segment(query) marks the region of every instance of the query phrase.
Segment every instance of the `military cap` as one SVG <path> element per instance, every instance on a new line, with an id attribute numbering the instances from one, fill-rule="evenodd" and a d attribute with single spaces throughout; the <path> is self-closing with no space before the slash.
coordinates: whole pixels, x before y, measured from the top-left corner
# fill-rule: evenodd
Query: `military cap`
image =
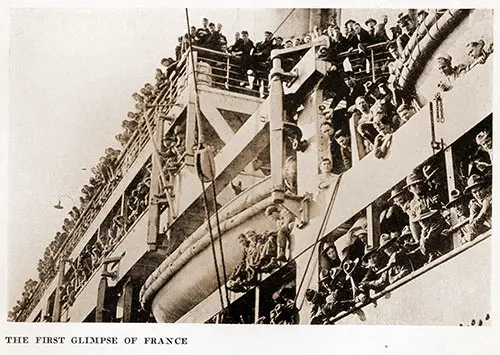
<path id="1" fill-rule="evenodd" d="M 470 192 L 474 187 L 479 186 L 486 184 L 486 180 L 482 177 L 481 176 L 476 174 L 472 174 L 468 179 L 467 181 L 467 185 L 464 191 L 464 194 L 466 194 Z"/>
<path id="2" fill-rule="evenodd" d="M 462 201 L 465 196 L 465 194 L 461 194 L 459 190 L 457 189 L 453 189 L 450 194 L 450 199 L 448 203 L 446 204 L 445 208 L 448 209 L 451 207 L 452 207 L 457 203 L 461 201 Z"/>
<path id="3" fill-rule="evenodd" d="M 484 144 L 485 140 L 489 137 L 490 137 L 490 132 L 486 130 L 481 130 L 476 136 L 476 143 L 479 145 Z"/>

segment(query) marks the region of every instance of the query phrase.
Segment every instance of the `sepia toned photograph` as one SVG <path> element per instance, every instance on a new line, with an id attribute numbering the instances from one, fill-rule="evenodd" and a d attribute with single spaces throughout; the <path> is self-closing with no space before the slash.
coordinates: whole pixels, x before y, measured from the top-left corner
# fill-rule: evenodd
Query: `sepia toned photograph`
<path id="1" fill-rule="evenodd" d="M 10 10 L 9 97 L 7 282 L 8 322 L 49 323 L 184 323 L 278 325 L 406 325 L 488 327 L 492 325 L 492 232 L 494 13 L 493 9 L 345 8 L 177 9 L 146 8 L 14 8 Z"/>

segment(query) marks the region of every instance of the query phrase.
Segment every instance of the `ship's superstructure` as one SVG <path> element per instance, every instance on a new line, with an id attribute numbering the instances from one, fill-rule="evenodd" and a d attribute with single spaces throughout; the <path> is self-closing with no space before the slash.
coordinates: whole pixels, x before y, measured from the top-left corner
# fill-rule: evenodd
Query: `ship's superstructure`
<path id="1" fill-rule="evenodd" d="M 43 282 L 31 285 L 25 301 L 15 314 L 14 321 L 85 322 L 147 322 L 315 324 L 468 324 L 472 321 L 487 324 L 490 318 L 491 199 L 493 64 L 493 14 L 491 10 L 436 10 L 403 12 L 399 19 L 403 32 L 395 38 L 337 48 L 335 28 L 309 42 L 288 48 L 275 47 L 267 60 L 250 64 L 244 57 L 191 44 L 167 71 L 168 79 L 139 105 L 141 118 L 114 162 L 109 181 L 96 187 L 50 263 Z M 343 20 L 340 10 L 310 10 L 309 28 Z"/>

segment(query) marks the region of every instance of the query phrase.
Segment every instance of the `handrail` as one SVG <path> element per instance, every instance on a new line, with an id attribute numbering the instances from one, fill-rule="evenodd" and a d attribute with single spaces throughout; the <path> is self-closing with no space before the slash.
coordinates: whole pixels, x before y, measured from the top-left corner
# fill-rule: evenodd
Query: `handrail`
<path id="1" fill-rule="evenodd" d="M 344 311 L 329 319 L 329 323 L 333 324 L 339 320 L 344 318 L 350 315 L 356 311 L 372 303 L 398 288 L 449 260 L 471 248 L 490 237 L 492 234 L 492 230 L 490 229 L 474 239 L 473 241 L 466 243 L 459 247 L 454 249 L 411 273 L 408 275 L 387 286 L 384 290 L 380 291 L 370 298 L 370 302 L 359 302 L 352 308 L 348 312 Z"/>
<path id="2" fill-rule="evenodd" d="M 240 59 L 242 57 L 238 56 L 234 55 L 235 54 L 221 52 L 211 49 L 203 47 L 192 45 L 193 50 L 201 52 L 205 52 L 214 54 L 228 58 Z"/>
<path id="3" fill-rule="evenodd" d="M 388 45 L 395 42 L 394 40 L 390 40 L 388 41 L 382 42 L 367 46 L 365 50 L 374 50 L 386 47 Z M 353 54 L 362 54 L 363 52 L 356 48 L 349 51 L 342 52 L 336 55 L 340 59 L 342 59 L 348 57 Z"/>

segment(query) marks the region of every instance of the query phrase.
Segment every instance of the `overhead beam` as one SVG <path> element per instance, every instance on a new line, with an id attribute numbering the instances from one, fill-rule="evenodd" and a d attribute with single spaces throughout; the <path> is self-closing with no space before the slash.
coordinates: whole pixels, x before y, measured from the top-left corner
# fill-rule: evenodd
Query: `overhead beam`
<path id="1" fill-rule="evenodd" d="M 221 114 L 214 105 L 212 101 L 204 95 L 200 95 L 200 108 L 205 117 L 210 124 L 214 129 L 221 140 L 226 144 L 232 139 L 234 135 L 233 131 L 227 122 Z M 232 100 L 233 107 L 237 107 L 237 103 Z"/>
<path id="2" fill-rule="evenodd" d="M 267 120 L 267 114 L 270 100 L 266 99 L 253 114 L 234 135 L 232 139 L 225 145 L 219 153 L 215 156 L 216 176 L 214 180 L 216 193 L 222 191 L 260 152 L 269 142 L 269 124 Z M 181 188 L 183 192 L 181 198 L 178 202 L 178 218 L 172 222 L 171 228 L 173 236 L 178 231 L 185 235 L 197 229 L 201 223 L 194 220 L 189 216 L 202 207 L 202 193 L 200 181 L 197 175 L 184 170 L 181 179 Z M 211 184 L 205 184 L 208 200 L 213 199 L 213 193 Z"/>
<path id="3" fill-rule="evenodd" d="M 219 109 L 244 113 L 250 115 L 254 113 L 257 108 L 264 100 L 256 97 L 251 96 L 218 89 L 204 87 L 199 89 L 200 97 L 201 97 L 213 103 L 211 104 Z"/>

